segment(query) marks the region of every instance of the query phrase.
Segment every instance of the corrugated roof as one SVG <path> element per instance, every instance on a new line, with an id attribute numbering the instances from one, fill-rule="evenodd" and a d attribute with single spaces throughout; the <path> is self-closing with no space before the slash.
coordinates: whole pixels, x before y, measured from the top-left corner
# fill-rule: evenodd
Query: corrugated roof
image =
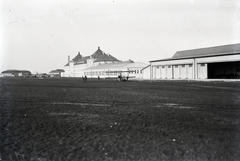
<path id="1" fill-rule="evenodd" d="M 57 73 L 66 72 L 62 69 L 55 69 L 57 70 L 53 70 L 48 73 Z"/>
<path id="2" fill-rule="evenodd" d="M 27 70 L 18 70 L 12 69 L 14 70 L 8 70 L 1 72 L 4 73 L 26 73 L 31 74 L 31 72 Z"/>
<path id="3" fill-rule="evenodd" d="M 240 44 L 233 44 L 229 45 L 219 46 L 204 48 L 189 50 L 181 51 L 177 51 L 173 57 L 171 58 L 181 58 L 198 57 L 211 56 L 220 55 L 224 55 L 240 53 Z"/>
<path id="4" fill-rule="evenodd" d="M 134 63 L 133 61 L 123 61 L 125 62 L 120 62 L 105 64 L 100 64 L 96 66 L 92 67 L 90 67 L 84 70 L 100 70 L 109 69 L 124 68 L 131 68 L 138 67 L 142 67 L 142 68 L 146 66 L 148 64 L 143 63 L 139 63 L 139 62 Z"/>
<path id="5" fill-rule="evenodd" d="M 174 54 L 172 58 L 157 60 L 150 61 L 150 62 L 163 61 L 173 60 L 182 59 L 190 58 L 207 57 L 214 56 L 225 55 L 240 54 L 240 43 L 236 44 L 234 44 L 219 46 L 203 48 L 195 49 L 190 50 L 178 51 Z"/>
<path id="6" fill-rule="evenodd" d="M 126 67 L 131 68 L 137 68 L 141 67 L 142 68 L 146 67 L 147 64 L 139 62 L 134 62 L 136 63 L 131 63 L 126 66 Z"/>
<path id="7" fill-rule="evenodd" d="M 133 62 L 126 61 L 128 62 L 120 62 L 105 64 L 100 64 L 96 66 L 87 68 L 84 70 L 100 70 L 105 69 L 118 68 L 122 68 L 127 66 Z"/>
<path id="8" fill-rule="evenodd" d="M 148 65 L 146 66 L 141 70 L 143 70 L 149 67 L 151 65 Z"/>

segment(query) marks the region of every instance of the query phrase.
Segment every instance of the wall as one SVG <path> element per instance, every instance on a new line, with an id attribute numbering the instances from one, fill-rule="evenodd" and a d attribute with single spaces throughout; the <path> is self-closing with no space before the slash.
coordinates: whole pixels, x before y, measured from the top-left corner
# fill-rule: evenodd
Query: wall
<path id="1" fill-rule="evenodd" d="M 142 70 L 143 79 L 150 79 L 150 66 L 147 67 Z"/>
<path id="2" fill-rule="evenodd" d="M 144 73 L 142 78 L 146 79 L 150 77 L 152 79 L 207 79 L 208 77 L 208 63 L 225 62 L 231 62 L 240 61 L 240 54 L 236 55 L 216 56 L 212 57 L 196 58 L 189 59 L 173 60 L 159 61 L 155 62 L 151 62 L 149 69 L 149 73 Z"/>

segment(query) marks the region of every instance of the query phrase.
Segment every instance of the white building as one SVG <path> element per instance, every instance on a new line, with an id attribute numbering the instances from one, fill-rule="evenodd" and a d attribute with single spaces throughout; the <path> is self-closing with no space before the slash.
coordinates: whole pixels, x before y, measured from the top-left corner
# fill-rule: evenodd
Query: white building
<path id="1" fill-rule="evenodd" d="M 168 59 L 156 60 L 150 61 L 150 65 L 142 70 L 143 74 L 143 78 L 148 79 L 208 79 L 240 79 L 240 44 L 232 44 L 230 45 L 219 46 L 213 47 L 196 49 L 190 50 L 180 51 L 176 52 L 174 56 Z"/>
<path id="2" fill-rule="evenodd" d="M 31 72 L 27 70 L 7 70 L 2 72 L 1 71 L 0 77 L 27 77 L 31 76 Z"/>
<path id="3" fill-rule="evenodd" d="M 68 58 L 68 63 L 64 66 L 64 70 L 65 72 L 61 75 L 64 77 L 81 77 L 86 75 L 87 77 L 92 78 L 97 78 L 98 76 L 102 78 L 112 77 L 116 77 L 118 73 L 118 72 L 129 71 L 129 76 L 133 76 L 137 78 L 142 78 L 142 76 L 141 69 L 146 66 L 147 66 L 147 64 L 134 62 L 132 60 L 126 61 L 121 61 L 112 56 L 112 55 L 104 53 L 98 46 L 98 50 L 91 55 L 89 56 L 83 57 L 80 53 L 74 58 L 70 61 L 70 58 Z"/>
<path id="4" fill-rule="evenodd" d="M 48 75 L 51 77 L 61 77 L 62 75 L 63 72 L 64 74 L 64 70 L 62 69 L 58 69 L 50 71 Z"/>

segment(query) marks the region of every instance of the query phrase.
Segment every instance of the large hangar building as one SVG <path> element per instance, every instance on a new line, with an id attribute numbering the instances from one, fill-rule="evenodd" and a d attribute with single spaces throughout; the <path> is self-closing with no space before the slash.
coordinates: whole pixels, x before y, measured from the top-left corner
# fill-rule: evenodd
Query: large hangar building
<path id="1" fill-rule="evenodd" d="M 174 56 L 168 59 L 156 60 L 150 61 L 150 65 L 142 69 L 143 74 L 143 78 L 148 79 L 240 79 L 240 44 L 232 44 L 230 45 L 219 46 L 213 47 L 203 48 L 190 50 L 180 51 L 176 52 Z"/>
<path id="2" fill-rule="evenodd" d="M 105 53 L 98 47 L 97 51 L 92 54 L 93 55 L 83 57 L 79 52 L 77 56 L 75 56 L 70 62 L 70 58 L 68 56 L 68 62 L 64 67 L 64 73 L 62 73 L 62 77 L 79 77 L 86 76 L 89 78 L 95 78 L 99 77 L 102 78 L 106 78 L 117 77 L 119 73 L 125 71 L 129 71 L 129 76 L 132 76 L 136 78 L 142 78 L 142 76 L 141 69 L 148 65 L 147 64 L 133 61 L 132 60 L 124 61 L 119 60 L 111 55 Z"/>

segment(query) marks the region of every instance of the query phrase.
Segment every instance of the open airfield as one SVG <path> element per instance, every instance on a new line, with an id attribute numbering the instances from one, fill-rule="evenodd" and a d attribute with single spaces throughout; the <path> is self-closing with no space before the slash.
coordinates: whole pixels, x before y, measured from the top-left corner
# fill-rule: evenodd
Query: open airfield
<path id="1" fill-rule="evenodd" d="M 118 82 L 114 80 L 104 80 L 88 79 L 86 83 L 76 78 L 49 78 L 45 79 L 23 78 L 0 78 L 0 160 L 27 160 L 50 161 L 98 160 L 141 161 L 168 160 L 239 160 L 240 156 L 240 82 L 227 82 L 171 81 L 140 81 Z"/>

